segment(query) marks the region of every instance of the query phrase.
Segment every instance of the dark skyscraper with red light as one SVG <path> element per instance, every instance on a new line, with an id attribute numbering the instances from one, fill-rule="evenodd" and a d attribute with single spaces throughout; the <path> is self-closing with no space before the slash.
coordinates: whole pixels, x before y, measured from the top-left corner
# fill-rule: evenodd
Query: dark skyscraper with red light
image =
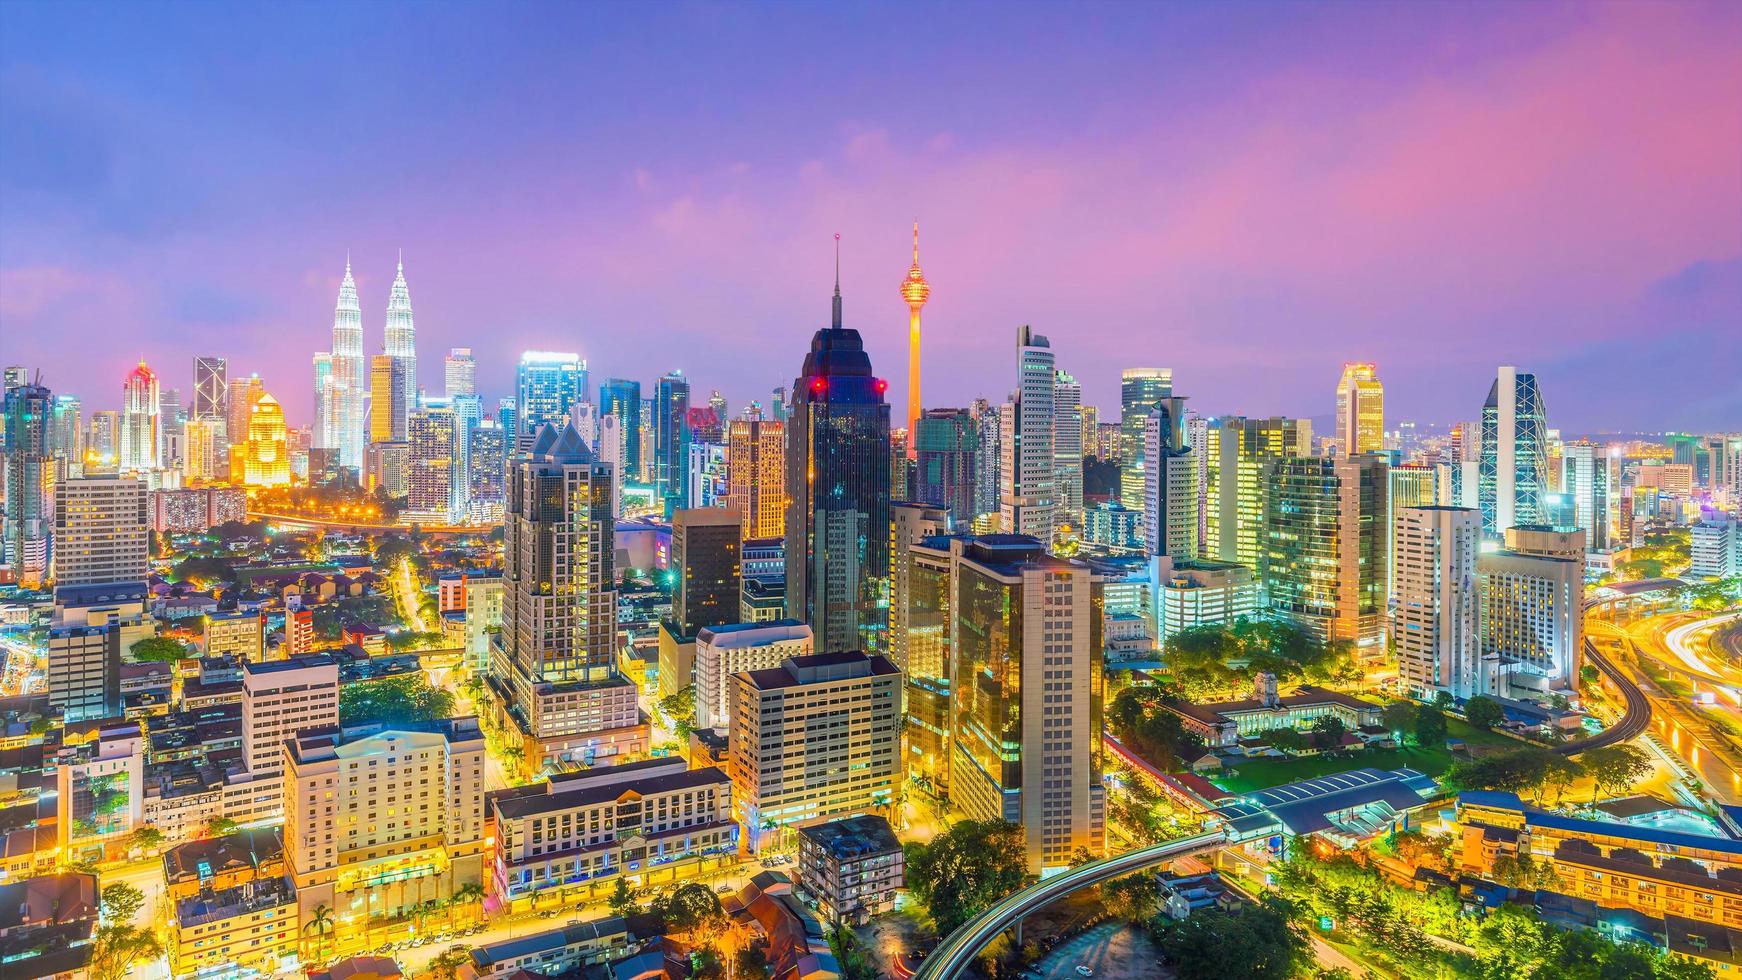
<path id="1" fill-rule="evenodd" d="M 788 615 L 812 626 L 817 652 L 881 648 L 880 631 L 886 623 L 883 606 L 889 570 L 890 498 L 890 409 L 885 400 L 886 382 L 874 376 L 858 330 L 844 329 L 838 274 L 830 327 L 817 331 L 793 389 L 787 426 L 787 479 L 786 562 Z"/>

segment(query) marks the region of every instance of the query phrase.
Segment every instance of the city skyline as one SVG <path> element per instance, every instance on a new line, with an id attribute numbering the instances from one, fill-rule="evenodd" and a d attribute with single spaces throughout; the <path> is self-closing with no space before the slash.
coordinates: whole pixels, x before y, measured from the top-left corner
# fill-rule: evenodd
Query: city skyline
<path id="1" fill-rule="evenodd" d="M 0 360 L 41 366 L 51 389 L 79 394 L 90 409 L 120 407 L 120 381 L 142 350 L 167 387 L 189 388 L 194 354 L 225 355 L 238 376 L 256 371 L 296 425 L 313 423 L 310 353 L 325 349 L 346 248 L 356 268 L 369 355 L 379 352 L 395 250 L 404 246 L 426 366 L 451 346 L 477 347 L 480 391 L 505 395 L 521 349 L 577 350 L 594 376 L 652 380 L 677 367 L 741 405 L 790 379 L 760 351 L 795 347 L 821 324 L 834 233 L 842 234 L 846 318 L 905 405 L 903 270 L 911 258 L 911 219 L 925 222 L 927 409 L 1006 394 L 1005 337 L 1024 322 L 1050 337 L 1089 405 L 1112 406 L 1123 367 L 1168 365 L 1199 412 L 1328 417 L 1341 363 L 1371 359 L 1387 379 L 1387 418 L 1449 423 L 1474 416 L 1494 364 L 1516 364 L 1540 377 L 1552 426 L 1568 432 L 1719 428 L 1742 416 L 1741 345 L 1727 342 L 1742 311 L 1742 139 L 1742 70 L 1734 61 L 1742 15 L 1722 4 L 1489 11 L 1445 8 L 1412 17 L 1340 7 L 1184 11 L 1094 8 L 1057 38 L 1058 77 L 1000 63 L 1041 10 L 1015 8 L 969 53 L 955 44 L 977 19 L 961 8 L 928 12 L 929 33 L 915 40 L 867 9 L 795 14 L 774 28 L 731 11 L 597 23 L 583 13 L 533 6 L 477 26 L 435 10 L 406 25 L 377 7 L 336 43 L 303 52 L 322 10 L 263 11 L 273 73 L 180 57 L 191 43 L 223 50 L 239 21 L 172 9 L 145 22 L 126 10 L 75 31 L 56 29 L 64 8 L 10 8 L 6 19 L 44 44 L 6 53 L 0 115 L 9 233 L 0 244 Z M 634 52 L 667 67 L 648 42 L 663 29 L 686 51 L 704 34 L 788 57 L 756 68 L 705 46 L 670 84 L 644 92 Z M 583 55 L 550 63 L 522 20 L 533 13 L 587 24 Z M 313 77 L 391 28 L 404 37 L 379 66 L 360 58 L 340 81 Z M 596 93 L 553 120 L 514 101 L 521 85 L 552 101 L 569 90 Z M 1609 380 L 1678 386 L 1678 400 L 1615 400 Z M 429 91 L 388 81 L 434 57 L 444 65 Z M 243 86 L 246 100 L 196 84 L 208 69 Z M 289 141 L 318 120 L 334 130 L 314 151 Z M 832 43 L 881 70 L 836 67 Z M 404 155 L 369 150 L 388 125 Z M 529 81 L 513 65 L 524 57 L 550 71 Z M 1112 84 L 1141 67 L 1146 85 Z M 829 72 L 833 87 L 794 86 Z"/>

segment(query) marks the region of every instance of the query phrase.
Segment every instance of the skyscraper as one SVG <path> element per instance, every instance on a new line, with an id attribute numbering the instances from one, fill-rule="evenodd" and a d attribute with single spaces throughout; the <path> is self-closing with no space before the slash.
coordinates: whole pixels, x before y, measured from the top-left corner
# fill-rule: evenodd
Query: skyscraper
<path id="1" fill-rule="evenodd" d="M 405 401 L 404 374 L 408 364 L 403 358 L 388 354 L 378 354 L 371 358 L 371 387 L 369 441 L 373 443 L 398 443 L 407 441 L 409 415 Z"/>
<path id="2" fill-rule="evenodd" d="M 370 385 L 370 371 L 363 350 L 361 306 L 348 255 L 335 307 L 331 350 L 332 358 L 329 409 L 332 414 L 331 429 L 334 448 L 338 448 L 340 466 L 360 471 L 363 464 L 363 451 L 367 438 L 365 402 Z"/>
<path id="3" fill-rule="evenodd" d="M 817 649 L 826 652 L 880 648 L 878 637 L 885 617 L 881 607 L 889 570 L 890 473 L 890 409 L 884 399 L 887 384 L 872 375 L 872 366 L 857 330 L 843 328 L 838 266 L 830 326 L 817 331 L 794 384 L 787 428 L 787 508 L 785 553 L 788 615 L 811 625 Z"/>
<path id="4" fill-rule="evenodd" d="M 273 396 L 263 393 L 251 403 L 250 420 L 244 445 L 244 469 L 239 482 L 258 487 L 287 486 L 291 481 L 289 452 L 285 419 L 281 406 Z M 233 473 L 232 480 L 239 476 Z"/>
<path id="5" fill-rule="evenodd" d="M 1356 455 L 1384 450 L 1383 386 L 1376 374 L 1376 367 L 1373 363 L 1346 362 L 1336 390 L 1337 414 L 1337 437 L 1339 452 L 1344 455 Z"/>
<path id="6" fill-rule="evenodd" d="M 915 468 L 915 499 L 920 502 L 948 508 L 956 520 L 967 523 L 977 516 L 978 486 L 976 464 L 979 453 L 980 431 L 978 423 L 966 409 L 929 409 L 922 413 L 913 440 L 917 449 Z"/>
<path id="7" fill-rule="evenodd" d="M 1519 525 L 1545 523 L 1541 500 L 1547 490 L 1548 447 L 1544 403 L 1535 376 L 1508 366 L 1501 366 L 1482 412 L 1478 497 L 1486 536 L 1496 539 L 1502 537 L 1506 529 Z"/>
<path id="8" fill-rule="evenodd" d="M 1610 543 L 1609 512 L 1609 460 L 1602 448 L 1587 441 L 1567 443 L 1563 450 L 1561 490 L 1572 502 L 1574 525 L 1586 531 L 1586 540 L 1591 551 L 1608 551 Z"/>
<path id="9" fill-rule="evenodd" d="M 1055 366 L 1054 355 L 1046 338 L 1025 324 L 1017 329 L 1018 366 L 1017 391 L 1001 410 L 1000 453 L 1004 495 L 1001 502 L 1001 525 L 1006 533 L 1028 535 L 1051 542 L 1058 499 L 1054 448 Z"/>
<path id="10" fill-rule="evenodd" d="M 677 510 L 673 515 L 670 564 L 678 579 L 673 597 L 672 614 L 674 624 L 683 636 L 694 637 L 702 628 L 727 624 L 737 621 L 742 576 L 740 559 L 741 521 L 739 513 L 730 508 L 707 507 Z"/>
<path id="11" fill-rule="evenodd" d="M 55 396 L 51 436 L 51 455 L 79 469 L 72 470 L 75 474 L 81 471 L 86 449 L 86 441 L 82 415 L 82 402 L 77 394 L 60 394 Z"/>
<path id="12" fill-rule="evenodd" d="M 728 430 L 727 467 L 730 505 L 740 511 L 742 518 L 742 533 L 745 538 L 781 538 L 785 537 L 786 499 L 785 425 L 779 422 L 755 419 L 739 419 L 731 422 Z"/>
<path id="13" fill-rule="evenodd" d="M 1390 535 L 1386 527 L 1388 478 L 1383 457 L 1369 455 L 1353 457 L 1281 457 L 1265 464 L 1264 532 L 1260 568 L 1272 612 L 1289 620 L 1322 641 L 1349 640 L 1371 652 L 1381 648 L 1387 602 L 1385 578 Z"/>
<path id="14" fill-rule="evenodd" d="M 1436 691 L 1446 691 L 1461 700 L 1484 692 L 1480 667 L 1479 598 L 1477 564 L 1481 535 L 1481 514 L 1476 509 L 1432 505 L 1399 509 L 1395 526 L 1396 603 L 1394 632 L 1400 677 L 1407 692 L 1430 699 Z"/>
<path id="15" fill-rule="evenodd" d="M 1058 503 L 1054 525 L 1069 525 L 1080 532 L 1083 518 L 1083 460 L 1081 387 L 1073 376 L 1063 371 L 1055 371 L 1054 396 L 1054 429 L 1053 434 L 1056 490 Z"/>
<path id="16" fill-rule="evenodd" d="M 418 403 L 418 381 L 414 321 L 407 283 L 404 276 L 403 259 L 401 253 L 386 312 L 384 353 L 403 362 L 402 387 L 402 404 L 407 415 Z"/>
<path id="17" fill-rule="evenodd" d="M 492 524 L 501 522 L 505 498 L 505 473 L 507 458 L 506 428 L 493 420 L 484 420 L 467 434 L 467 458 L 469 477 L 469 501 L 473 523 Z"/>
<path id="18" fill-rule="evenodd" d="M 145 471 L 159 468 L 162 448 L 159 383 L 155 374 L 142 362 L 125 378 L 121 422 L 119 464 L 123 471 Z"/>
<path id="19" fill-rule="evenodd" d="M 144 481 L 134 476 L 107 474 L 62 481 L 55 486 L 55 525 L 52 563 L 57 592 L 88 585 L 144 584 L 147 578 L 149 531 L 147 486 Z"/>
<path id="20" fill-rule="evenodd" d="M 253 405 L 265 393 L 258 374 L 251 374 L 247 377 L 233 380 L 229 387 L 228 414 L 224 428 L 227 438 L 224 471 L 233 482 L 241 483 L 244 473 L 243 456 L 250 426 Z"/>
<path id="21" fill-rule="evenodd" d="M 667 513 L 684 505 L 688 498 L 687 485 L 689 465 L 689 429 L 687 425 L 689 414 L 690 386 L 681 371 L 674 371 L 658 379 L 653 407 L 653 480 L 657 494 L 665 500 Z"/>
<path id="22" fill-rule="evenodd" d="M 910 311 L 909 355 L 908 366 L 908 403 L 906 417 L 906 428 L 909 434 L 909 458 L 916 455 L 915 435 L 922 410 L 921 375 L 921 310 L 929 297 L 931 289 L 921 270 L 919 262 L 919 231 L 917 219 L 913 227 L 913 250 L 912 263 L 900 286 L 900 292 Z"/>
<path id="23" fill-rule="evenodd" d="M 933 792 L 948 797 L 950 705 L 950 587 L 952 522 L 949 511 L 926 504 L 899 503 L 892 506 L 891 596 L 889 606 L 889 654 L 905 678 L 906 731 L 910 767 L 930 781 Z"/>
<path id="24" fill-rule="evenodd" d="M 639 381 L 611 378 L 599 385 L 599 416 L 613 415 L 619 418 L 623 453 L 621 480 L 632 481 L 636 479 L 642 465 L 642 458 L 639 421 L 641 408 L 641 391 Z"/>
<path id="25" fill-rule="evenodd" d="M 457 347 L 450 350 L 444 360 L 444 393 L 448 397 L 476 395 L 476 362 L 470 347 Z"/>
<path id="26" fill-rule="evenodd" d="M 1228 416 L 1207 420 L 1204 431 L 1205 459 L 1205 534 L 1199 551 L 1210 559 L 1238 563 L 1257 572 L 1260 560 L 1265 508 L 1264 462 L 1286 456 L 1310 456 L 1312 443 L 1311 426 L 1307 420 L 1274 417 L 1263 419 Z"/>
<path id="27" fill-rule="evenodd" d="M 436 400 L 412 413 L 409 421 L 406 519 L 414 523 L 456 524 L 465 520 L 469 504 L 468 468 L 465 463 L 465 439 L 467 430 L 446 399 Z"/>
<path id="28" fill-rule="evenodd" d="M 53 419 L 55 403 L 50 390 L 39 384 L 8 385 L 0 399 L 4 428 L 4 493 L 0 524 L 0 557 L 22 582 L 33 587 L 48 573 L 52 532 Z"/>
<path id="29" fill-rule="evenodd" d="M 1171 396 L 1157 401 L 1146 423 L 1143 455 L 1146 461 L 1143 516 L 1148 554 L 1168 556 L 1179 562 L 1195 559 L 1198 554 L 1198 519 L 1197 462 L 1186 442 L 1184 398 Z"/>
<path id="30" fill-rule="evenodd" d="M 1129 368 L 1122 371 L 1121 390 L 1120 446 L 1122 468 L 1120 500 L 1130 510 L 1141 510 L 1144 484 L 1142 473 L 1143 433 L 1147 418 L 1157 401 L 1172 395 L 1172 371 L 1168 368 Z"/>
<path id="31" fill-rule="evenodd" d="M 1040 540 L 1027 536 L 995 535 L 952 540 L 950 731 L 951 762 L 949 776 L 951 803 L 970 819 L 1011 821 L 1023 827 L 1030 874 L 1069 866 L 1080 848 L 1100 857 L 1105 848 L 1105 805 L 1102 771 L 1103 688 L 1102 584 L 1086 565 L 1050 556 Z"/>
<path id="32" fill-rule="evenodd" d="M 615 670 L 617 601 L 610 465 L 599 462 L 571 421 L 541 426 L 526 450 L 511 460 L 505 521 L 503 623 L 492 649 L 490 678 L 508 722 L 528 738 L 527 763 L 555 760 L 607 765 L 619 755 L 646 751 L 647 728 L 637 709 L 637 687 Z"/>
<path id="33" fill-rule="evenodd" d="M 587 383 L 587 364 L 578 354 L 567 352 L 525 351 L 517 367 L 516 408 L 513 429 L 518 449 L 526 450 L 545 424 L 563 426 L 573 405 L 584 400 Z"/>
<path id="34" fill-rule="evenodd" d="M 333 411 L 332 366 L 334 357 L 328 352 L 318 352 L 312 356 L 314 403 L 314 417 L 312 427 L 312 446 L 316 449 L 336 449 L 335 417 Z"/>

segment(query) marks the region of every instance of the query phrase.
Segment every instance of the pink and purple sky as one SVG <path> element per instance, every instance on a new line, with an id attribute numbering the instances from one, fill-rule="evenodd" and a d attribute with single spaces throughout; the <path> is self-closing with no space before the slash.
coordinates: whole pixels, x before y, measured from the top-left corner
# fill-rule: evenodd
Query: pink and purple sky
<path id="1" fill-rule="evenodd" d="M 1388 420 L 1449 421 L 1476 416 L 1496 365 L 1511 362 L 1541 378 L 1552 424 L 1570 431 L 1742 428 L 1742 3 L 1384 4 L 657 5 L 440 3 L 279 5 L 7 3 L 0 13 L 0 362 L 40 367 L 50 387 L 83 395 L 87 408 L 118 408 L 122 375 L 141 354 L 185 393 L 194 353 L 227 355 L 235 372 L 257 371 L 298 423 L 309 418 L 312 352 L 328 348 L 334 295 L 348 248 L 361 286 L 368 351 L 378 351 L 395 249 L 405 248 L 425 388 L 439 394 L 441 353 L 455 344 L 475 347 L 486 395 L 506 394 L 520 349 L 577 349 L 601 377 L 652 378 L 675 367 L 739 405 L 793 379 L 811 333 L 827 319 L 834 232 L 842 233 L 846 321 L 862 331 L 895 405 L 904 401 L 906 313 L 897 293 L 916 216 L 934 296 L 926 311 L 927 405 L 1002 397 L 1013 384 L 1015 326 L 1032 322 L 1112 421 L 1122 366 L 1168 366 L 1196 409 L 1211 413 L 1328 415 L 1342 360 L 1377 360 L 1387 388 Z"/>

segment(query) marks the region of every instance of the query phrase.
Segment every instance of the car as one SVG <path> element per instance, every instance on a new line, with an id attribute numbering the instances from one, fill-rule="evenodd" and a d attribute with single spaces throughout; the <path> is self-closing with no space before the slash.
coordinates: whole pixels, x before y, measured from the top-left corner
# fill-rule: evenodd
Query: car
<path id="1" fill-rule="evenodd" d="M 1094 970 L 1086 965 L 1081 965 L 1081 964 L 1075 967 L 1075 972 L 1082 977 L 1092 977 L 1094 974 Z"/>
<path id="2" fill-rule="evenodd" d="M 721 894 L 728 894 L 733 890 L 731 885 L 727 884 L 721 884 L 715 887 L 715 892 Z"/>

